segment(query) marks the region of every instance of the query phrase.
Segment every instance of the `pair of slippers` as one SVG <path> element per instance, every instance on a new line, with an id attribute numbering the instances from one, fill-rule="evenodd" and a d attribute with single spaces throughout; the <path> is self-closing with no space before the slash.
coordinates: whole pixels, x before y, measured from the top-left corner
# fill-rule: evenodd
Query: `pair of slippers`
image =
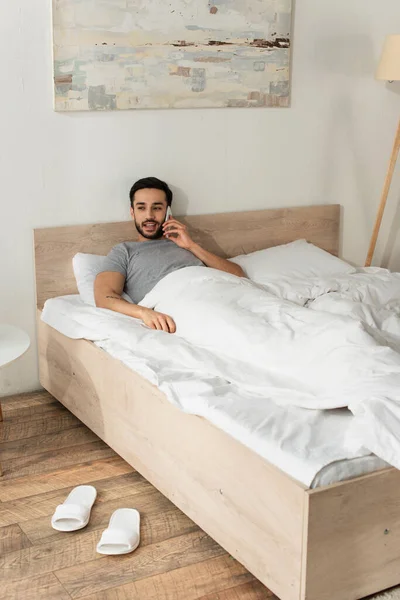
<path id="1" fill-rule="evenodd" d="M 108 527 L 104 530 L 97 546 L 97 552 L 106 555 L 117 555 L 130 553 L 138 547 L 140 542 L 140 514 L 136 509 L 126 508 L 119 508 L 111 516 Z M 62 505 L 58 505 L 51 519 L 51 525 L 56 531 L 70 532 L 82 529 L 88 524 L 92 507 L 96 499 L 97 493 L 96 489 L 90 485 L 81 485 L 72 490 Z"/>

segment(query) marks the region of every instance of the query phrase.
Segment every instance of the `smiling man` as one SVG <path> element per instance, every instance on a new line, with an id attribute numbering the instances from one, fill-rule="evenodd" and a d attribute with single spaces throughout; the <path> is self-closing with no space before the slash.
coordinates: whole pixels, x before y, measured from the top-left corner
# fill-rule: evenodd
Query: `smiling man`
<path id="1" fill-rule="evenodd" d="M 242 277 L 244 273 L 238 265 L 212 254 L 193 241 L 184 225 L 167 214 L 173 199 L 172 191 L 166 183 L 154 177 L 149 177 L 136 182 L 130 190 L 131 215 L 139 235 L 138 242 L 125 242 L 114 247 L 106 258 L 103 272 L 97 275 L 94 288 L 96 306 L 109 309 L 141 320 L 150 328 L 174 333 L 176 328 L 173 319 L 169 316 L 138 305 L 144 297 L 163 277 L 176 270 L 190 266 L 201 266 L 210 267 Z M 122 298 L 124 291 L 131 299 L 133 304 Z"/>

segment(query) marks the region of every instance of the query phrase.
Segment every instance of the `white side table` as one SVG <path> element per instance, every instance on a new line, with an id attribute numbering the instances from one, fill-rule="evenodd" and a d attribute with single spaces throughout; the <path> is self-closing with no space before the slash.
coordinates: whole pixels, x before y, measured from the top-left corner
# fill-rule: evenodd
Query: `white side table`
<path id="1" fill-rule="evenodd" d="M 30 343 L 30 338 L 24 331 L 14 326 L 4 324 L 0 324 L 0 368 L 6 366 L 20 357 L 29 349 Z M 0 403 L 0 421 L 4 420 L 3 419 L 1 407 L 1 401 Z M 0 466 L 0 476 L 2 475 L 1 464 Z"/>

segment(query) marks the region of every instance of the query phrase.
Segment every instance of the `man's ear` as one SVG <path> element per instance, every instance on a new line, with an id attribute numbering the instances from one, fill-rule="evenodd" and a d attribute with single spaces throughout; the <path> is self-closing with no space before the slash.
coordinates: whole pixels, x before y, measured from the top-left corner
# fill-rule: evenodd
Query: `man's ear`
<path id="1" fill-rule="evenodd" d="M 132 207 L 130 209 L 131 218 L 134 220 L 135 220 L 134 213 L 134 211 Z"/>

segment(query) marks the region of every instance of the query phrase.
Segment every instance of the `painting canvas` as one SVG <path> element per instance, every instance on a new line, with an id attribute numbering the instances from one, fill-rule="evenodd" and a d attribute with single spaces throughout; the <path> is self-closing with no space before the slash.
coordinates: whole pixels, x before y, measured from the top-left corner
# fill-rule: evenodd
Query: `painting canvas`
<path id="1" fill-rule="evenodd" d="M 59 111 L 213 107 L 288 107 L 290 87 L 290 41 L 292 0 L 53 0 L 54 67 L 55 109 Z"/>

